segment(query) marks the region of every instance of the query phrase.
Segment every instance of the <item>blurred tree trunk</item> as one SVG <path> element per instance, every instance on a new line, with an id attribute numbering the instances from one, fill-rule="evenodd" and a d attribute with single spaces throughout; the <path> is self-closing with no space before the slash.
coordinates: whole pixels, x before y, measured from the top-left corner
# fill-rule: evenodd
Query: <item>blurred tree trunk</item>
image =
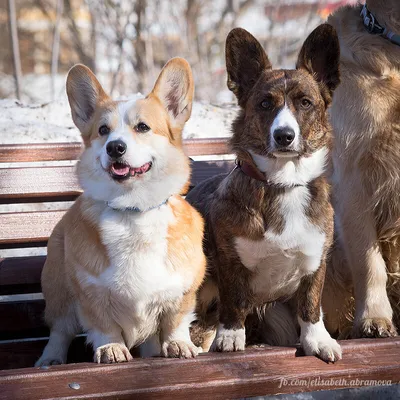
<path id="1" fill-rule="evenodd" d="M 75 51 L 77 52 L 80 62 L 84 64 L 90 68 L 94 72 L 96 72 L 96 67 L 95 60 L 94 56 L 91 51 L 91 46 L 87 46 L 82 40 L 81 33 L 76 23 L 71 2 L 71 0 L 64 0 L 64 7 L 66 15 L 68 19 L 69 32 L 72 36 L 72 39 Z M 89 47 L 89 53 L 87 50 Z"/>
<path id="2" fill-rule="evenodd" d="M 51 68 L 52 93 L 52 100 L 55 101 L 55 81 L 58 70 L 59 53 L 60 45 L 60 29 L 61 21 L 63 10 L 63 0 L 57 0 L 56 13 L 56 19 L 54 29 L 52 49 Z"/>
<path id="3" fill-rule="evenodd" d="M 186 28 L 187 44 L 187 48 L 189 53 L 194 54 L 194 49 L 190 46 L 196 44 L 196 51 L 198 59 L 200 59 L 201 55 L 199 51 L 198 38 L 199 38 L 198 25 L 198 20 L 201 9 L 201 0 L 187 0 L 186 13 Z"/>
<path id="4" fill-rule="evenodd" d="M 8 10 L 9 30 L 10 36 L 11 46 L 13 57 L 14 70 L 15 86 L 16 96 L 20 101 L 21 97 L 21 74 L 22 76 L 21 70 L 21 66 L 18 37 L 16 13 L 14 0 L 8 0 Z"/>
<path id="5" fill-rule="evenodd" d="M 136 21 L 134 25 L 136 33 L 136 38 L 134 41 L 134 46 L 136 59 L 135 66 L 135 71 L 137 74 L 138 79 L 137 90 L 142 93 L 147 89 L 147 69 L 146 44 L 143 32 L 145 28 L 145 13 L 147 0 L 136 0 L 134 10 L 136 14 Z"/>

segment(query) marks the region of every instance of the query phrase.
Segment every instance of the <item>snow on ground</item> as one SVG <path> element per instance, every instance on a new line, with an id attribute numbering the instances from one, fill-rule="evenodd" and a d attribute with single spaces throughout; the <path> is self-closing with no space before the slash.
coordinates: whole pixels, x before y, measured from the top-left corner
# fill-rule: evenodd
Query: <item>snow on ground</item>
<path id="1" fill-rule="evenodd" d="M 80 141 L 80 135 L 72 120 L 69 105 L 65 95 L 58 100 L 45 104 L 25 104 L 16 100 L 8 99 L 0 100 L 0 144 L 17 143 L 60 142 L 73 142 Z M 237 112 L 237 106 L 233 104 L 214 105 L 195 102 L 193 108 L 192 115 L 185 127 L 184 138 L 226 137 L 231 135 L 230 126 Z"/>

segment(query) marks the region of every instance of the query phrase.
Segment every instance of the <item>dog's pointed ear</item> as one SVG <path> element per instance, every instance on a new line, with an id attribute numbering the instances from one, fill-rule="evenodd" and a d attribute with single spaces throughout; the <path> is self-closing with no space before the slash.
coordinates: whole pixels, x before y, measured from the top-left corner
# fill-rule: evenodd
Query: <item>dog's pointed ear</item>
<path id="1" fill-rule="evenodd" d="M 227 80 L 227 86 L 236 96 L 241 107 L 245 104 L 248 93 L 257 81 L 264 70 L 271 69 L 272 67 L 267 55 L 258 40 L 246 30 L 241 28 L 234 28 L 228 35 L 226 41 L 226 65 L 228 77 Z"/>
<path id="2" fill-rule="evenodd" d="M 89 68 L 81 64 L 77 64 L 71 68 L 68 74 L 66 87 L 68 99 L 70 104 L 73 121 L 83 135 L 89 132 L 96 105 L 104 101 L 109 99 L 109 98 L 93 73 Z"/>
<path id="3" fill-rule="evenodd" d="M 194 95 L 194 83 L 191 69 L 189 63 L 183 58 L 176 57 L 168 61 L 162 70 L 156 82 L 151 94 L 156 96 L 170 116 L 172 127 L 182 129 L 186 121 L 190 118 L 192 107 L 192 103 Z"/>
<path id="4" fill-rule="evenodd" d="M 331 97 L 333 92 L 340 83 L 339 60 L 340 62 L 340 50 L 338 37 L 335 28 L 328 24 L 322 24 L 312 31 L 305 41 L 299 54 L 296 66 L 297 69 L 303 69 L 310 73 L 319 82 L 324 84 L 328 90 Z"/>

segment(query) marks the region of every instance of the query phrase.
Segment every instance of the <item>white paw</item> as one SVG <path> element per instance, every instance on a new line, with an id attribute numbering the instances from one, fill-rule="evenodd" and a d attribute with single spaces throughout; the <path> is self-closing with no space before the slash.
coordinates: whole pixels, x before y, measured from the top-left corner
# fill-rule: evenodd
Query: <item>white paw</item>
<path id="1" fill-rule="evenodd" d="M 113 343 L 104 345 L 97 348 L 94 355 L 94 362 L 101 363 L 108 363 L 106 364 L 115 363 L 126 362 L 132 360 L 133 358 L 130 353 L 128 349 L 125 345 L 117 343 Z"/>
<path id="2" fill-rule="evenodd" d="M 239 351 L 243 351 L 245 348 L 245 330 L 244 328 L 233 330 L 235 329 L 225 329 L 222 324 L 218 328 L 216 336 L 211 346 L 210 351 L 228 352 Z"/>
<path id="3" fill-rule="evenodd" d="M 329 334 L 325 327 L 321 317 L 318 322 L 314 323 L 302 321 L 299 317 L 299 322 L 301 329 L 300 342 L 306 355 L 315 355 L 327 362 L 334 362 L 342 358 L 342 353 L 340 345 Z"/>
<path id="4" fill-rule="evenodd" d="M 323 360 L 327 362 L 334 362 L 342 358 L 342 353 L 341 348 L 337 341 L 330 337 L 330 336 L 327 332 L 323 335 L 314 336 L 310 335 L 306 336 L 301 340 L 301 344 L 306 355 L 315 355 L 319 357 Z"/>
<path id="5" fill-rule="evenodd" d="M 196 347 L 193 343 L 179 340 L 172 340 L 162 343 L 162 354 L 164 357 L 177 358 L 193 358 L 197 356 L 201 349 L 201 348 Z"/>

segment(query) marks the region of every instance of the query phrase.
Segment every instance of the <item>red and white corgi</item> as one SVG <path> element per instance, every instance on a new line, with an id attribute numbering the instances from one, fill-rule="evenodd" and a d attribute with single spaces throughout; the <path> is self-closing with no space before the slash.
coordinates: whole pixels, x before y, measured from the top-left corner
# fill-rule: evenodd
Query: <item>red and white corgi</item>
<path id="1" fill-rule="evenodd" d="M 42 286 L 46 303 L 45 318 L 51 330 L 50 340 L 36 366 L 65 363 L 70 342 L 82 330 L 87 332 L 87 341 L 94 347 L 94 361 L 100 363 L 124 362 L 131 359 L 130 348 L 144 342 L 148 343 L 143 354 L 160 354 L 164 356 L 189 358 L 197 355 L 199 349 L 193 345 L 189 333 L 189 327 L 194 317 L 197 290 L 205 274 L 205 259 L 202 248 L 203 219 L 180 195 L 188 185 L 190 174 L 188 159 L 182 151 L 182 130 L 191 113 L 194 86 L 190 67 L 184 59 L 176 58 L 169 61 L 162 71 L 152 91 L 146 98 L 132 101 L 113 101 L 104 91 L 92 72 L 83 65 L 74 66 L 68 74 L 67 92 L 74 122 L 81 132 L 85 147 L 77 168 L 79 180 L 84 192 L 56 226 L 49 240 L 47 260 L 42 273 Z"/>
<path id="2" fill-rule="evenodd" d="M 231 31 L 226 40 L 226 59 L 229 89 L 235 93 L 241 110 L 233 124 L 232 150 L 236 153 L 238 166 L 229 174 L 214 177 L 197 186 L 186 198 L 202 212 L 206 220 L 206 234 L 205 247 L 209 262 L 210 273 L 200 292 L 199 322 L 193 330 L 194 336 L 204 331 L 202 349 L 208 348 L 215 328 L 217 333 L 210 349 L 217 351 L 235 351 L 244 349 L 246 341 L 245 327 L 255 309 L 265 318 L 265 332 L 255 332 L 266 342 L 272 344 L 285 344 L 298 342 L 296 325 L 301 327 L 300 342 L 307 355 L 317 355 L 327 361 L 335 361 L 341 358 L 341 347 L 327 332 L 322 319 L 321 298 L 325 274 L 327 252 L 332 242 L 333 230 L 333 213 L 325 170 L 330 150 L 331 132 L 327 112 L 334 90 L 339 82 L 339 43 L 334 29 L 328 25 L 322 25 L 313 31 L 303 45 L 295 70 L 274 70 L 259 42 L 248 31 L 238 28 Z M 280 301 L 279 306 L 268 309 L 265 305 Z"/>

